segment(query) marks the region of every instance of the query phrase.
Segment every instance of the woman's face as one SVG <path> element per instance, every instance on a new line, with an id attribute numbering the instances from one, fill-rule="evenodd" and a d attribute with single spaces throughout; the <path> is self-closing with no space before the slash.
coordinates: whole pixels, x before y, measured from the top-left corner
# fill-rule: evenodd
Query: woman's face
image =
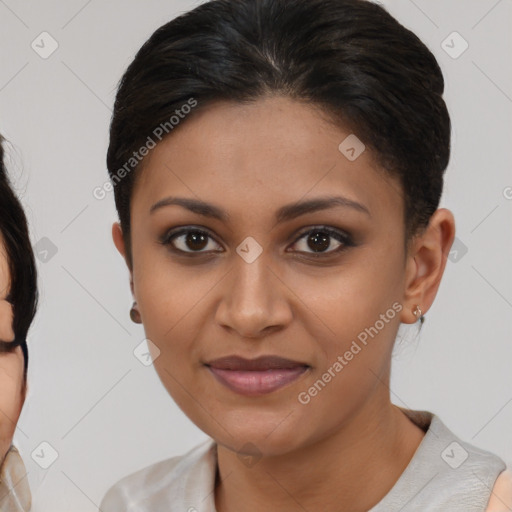
<path id="1" fill-rule="evenodd" d="M 246 106 L 220 102 L 194 114 L 151 151 L 135 186 L 131 206 L 132 273 L 133 289 L 147 336 L 156 347 L 154 364 L 163 384 L 190 420 L 220 443 L 236 451 L 249 442 L 262 454 L 281 454 L 325 438 L 363 407 L 383 408 L 390 390 L 383 384 L 388 378 L 392 347 L 400 321 L 414 322 L 409 303 L 402 306 L 408 271 L 403 246 L 403 200 L 398 184 L 376 168 L 367 149 L 356 158 L 359 146 L 338 147 L 350 134 L 329 124 L 310 106 L 276 96 Z M 223 384 L 205 363 L 232 354 L 251 360 L 263 355 L 279 356 L 303 364 L 306 368 L 268 372 L 274 379 L 297 377 L 274 391 L 248 395 Z M 165 203 L 170 197 L 206 202 L 225 216 L 224 220 L 208 215 L 208 207 L 190 209 Z M 345 198 L 329 208 L 295 209 L 302 202 L 335 197 Z M 118 250 L 125 253 L 117 223 L 112 230 Z M 235 376 L 249 388 L 261 377 Z M 185 228 L 190 231 L 171 240 L 169 234 Z M 207 233 L 205 238 L 193 231 L 198 229 Z"/>
<path id="2" fill-rule="evenodd" d="M 0 364 L 0 464 L 9 449 L 24 400 L 24 382 L 23 378 L 24 368 L 24 358 L 22 350 L 19 346 L 12 351 L 6 351 L 6 343 L 14 340 L 14 334 L 12 326 L 13 313 L 11 304 L 5 300 L 9 293 L 10 285 L 10 273 L 3 238 L 0 233 L 0 343 Z"/>

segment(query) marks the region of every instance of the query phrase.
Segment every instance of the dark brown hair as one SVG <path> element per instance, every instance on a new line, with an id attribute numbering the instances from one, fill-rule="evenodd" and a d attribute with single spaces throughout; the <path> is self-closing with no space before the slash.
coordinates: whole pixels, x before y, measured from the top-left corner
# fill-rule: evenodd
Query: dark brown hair
<path id="1" fill-rule="evenodd" d="M 0 340 L 2 351 L 11 350 L 20 345 L 24 355 L 24 376 L 26 380 L 28 361 L 28 350 L 26 340 L 27 334 L 36 312 L 38 295 L 36 266 L 28 229 L 27 220 L 21 204 L 13 190 L 5 168 L 4 159 L 3 138 L 0 134 L 0 231 L 3 237 L 10 275 L 10 288 L 7 299 L 13 306 L 13 329 L 15 336 L 14 342 L 6 343 L 11 340 Z"/>

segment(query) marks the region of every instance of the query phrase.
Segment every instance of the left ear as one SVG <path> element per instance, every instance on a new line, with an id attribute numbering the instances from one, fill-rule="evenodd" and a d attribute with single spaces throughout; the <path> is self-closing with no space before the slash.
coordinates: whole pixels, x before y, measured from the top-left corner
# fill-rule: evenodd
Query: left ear
<path id="1" fill-rule="evenodd" d="M 403 302 L 404 306 L 401 317 L 401 322 L 411 324 L 418 321 L 413 312 L 418 304 L 423 314 L 431 307 L 436 295 L 445 269 L 447 258 L 455 237 L 455 222 L 454 217 L 450 210 L 442 208 L 435 211 L 427 227 L 424 232 L 416 237 L 412 243 L 407 257 L 406 272 L 406 279 Z"/>

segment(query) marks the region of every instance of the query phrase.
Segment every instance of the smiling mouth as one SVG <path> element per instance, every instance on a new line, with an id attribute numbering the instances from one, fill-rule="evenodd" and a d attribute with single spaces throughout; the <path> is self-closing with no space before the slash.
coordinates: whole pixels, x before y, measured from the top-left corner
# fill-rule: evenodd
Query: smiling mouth
<path id="1" fill-rule="evenodd" d="M 247 359 L 237 356 L 230 356 L 207 362 L 206 367 L 219 382 L 236 393 L 249 396 L 253 396 L 267 394 L 282 388 L 300 378 L 305 372 L 309 370 L 310 366 L 304 363 L 275 356 L 264 356 L 254 359 Z"/>

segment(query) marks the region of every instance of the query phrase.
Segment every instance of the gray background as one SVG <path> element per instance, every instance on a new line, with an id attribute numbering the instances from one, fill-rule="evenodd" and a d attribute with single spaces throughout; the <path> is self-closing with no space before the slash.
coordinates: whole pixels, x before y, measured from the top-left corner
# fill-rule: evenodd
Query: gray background
<path id="1" fill-rule="evenodd" d="M 180 411 L 162 387 L 152 367 L 145 367 L 132 353 L 144 337 L 143 327 L 131 323 L 128 314 L 131 303 L 127 271 L 111 240 L 110 227 L 116 218 L 112 194 L 98 201 L 91 192 L 107 180 L 105 161 L 110 115 L 117 81 L 143 42 L 163 23 L 198 4 L 182 0 L 166 1 L 0 0 L 0 131 L 9 139 L 8 166 L 29 218 L 32 239 L 38 253 L 41 293 L 39 312 L 30 335 L 29 393 L 14 440 L 25 459 L 36 512 L 94 512 L 107 488 L 125 474 L 166 457 L 183 453 L 206 437 Z M 441 206 L 452 209 L 457 221 L 457 254 L 453 253 L 436 299 L 419 338 L 415 326 L 401 329 L 404 340 L 397 346 L 391 388 L 392 401 L 401 406 L 434 411 L 462 438 L 499 455 L 512 464 L 512 271 L 512 188 L 511 155 L 512 68 L 510 64 L 512 1 L 497 0 L 399 0 L 385 3 L 396 18 L 417 34 L 437 56 L 446 80 L 446 98 L 453 121 L 453 148 Z M 456 59 L 447 54 L 441 44 L 455 30 L 469 43 L 469 48 Z M 45 60 L 30 45 L 45 30 L 58 42 L 58 49 Z M 41 442 L 49 443 L 59 455 L 47 470 L 40 466 L 51 461 L 51 450 Z M 451 38 L 452 53 L 461 50 L 461 41 Z"/>

